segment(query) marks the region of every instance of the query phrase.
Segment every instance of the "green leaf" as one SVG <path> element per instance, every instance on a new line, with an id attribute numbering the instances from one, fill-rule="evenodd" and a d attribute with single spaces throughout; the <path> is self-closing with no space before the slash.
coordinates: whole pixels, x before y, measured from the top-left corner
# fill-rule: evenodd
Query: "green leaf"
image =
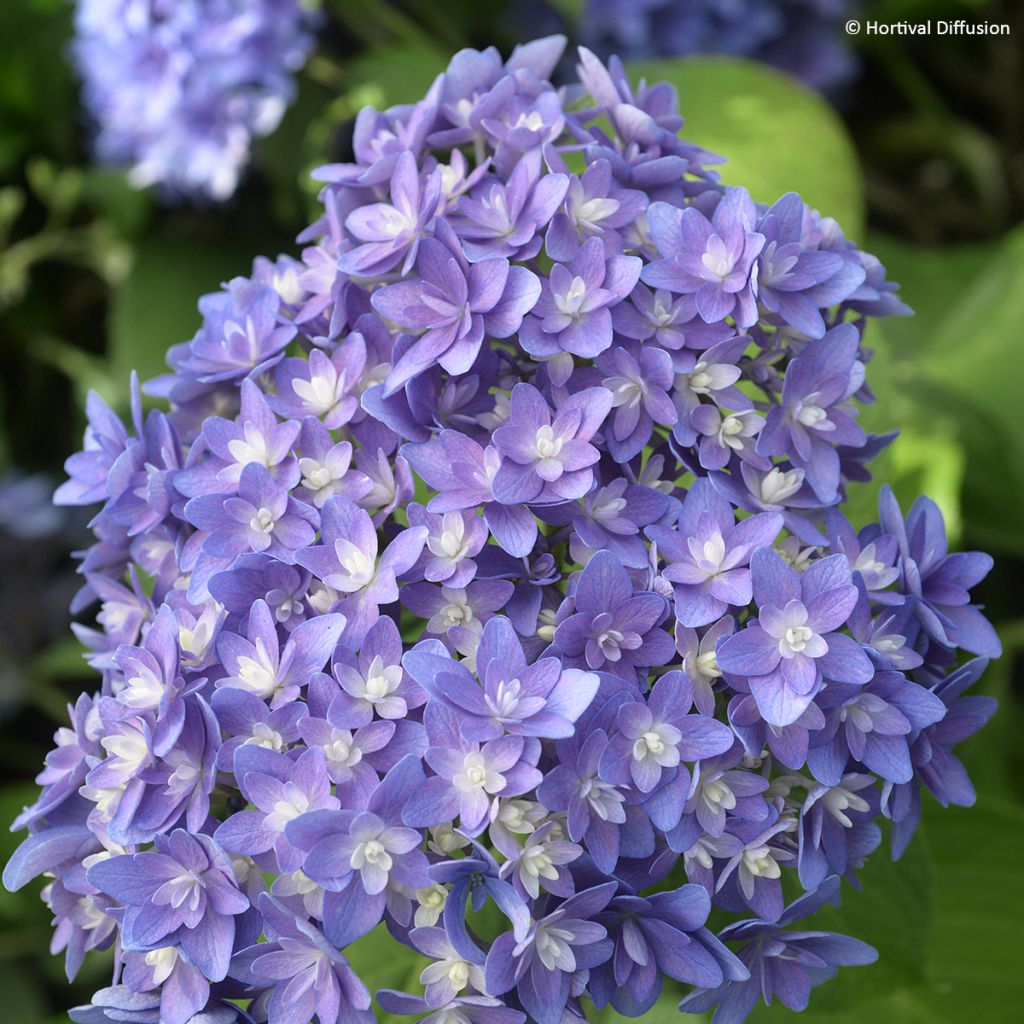
<path id="1" fill-rule="evenodd" d="M 815 993 L 812 1005 L 820 1009 L 841 1009 L 862 1001 L 881 990 L 890 991 L 925 980 L 927 944 L 933 929 L 933 900 L 932 869 L 925 836 L 918 835 L 901 860 L 895 863 L 889 858 L 888 835 L 858 874 L 862 887 L 859 892 L 844 883 L 840 908 L 826 907 L 815 916 L 813 927 L 849 935 L 869 943 L 878 950 L 879 958 L 873 965 L 841 969 L 835 978 Z"/>
<path id="2" fill-rule="evenodd" d="M 431 961 L 398 942 L 390 935 L 385 925 L 380 924 L 369 933 L 346 948 L 344 954 L 353 968 L 373 995 L 378 1024 L 408 1024 L 408 1018 L 383 1012 L 376 1003 L 376 991 L 386 988 L 418 994 L 423 990 L 418 978 L 421 972 Z"/>
<path id="3" fill-rule="evenodd" d="M 710 1015 L 702 1014 L 681 1014 L 677 1006 L 683 995 L 672 987 L 663 992 L 651 1009 L 640 1018 L 644 1024 L 700 1024 L 710 1021 Z M 588 1019 L 595 1024 L 630 1024 L 638 1019 L 623 1016 L 609 1006 L 599 1011 L 588 1005 Z M 669 982 L 672 986 L 676 983 Z"/>
<path id="4" fill-rule="evenodd" d="M 238 274 L 248 274 L 252 259 L 242 254 L 237 245 L 225 245 L 221 240 L 209 245 L 191 238 L 165 236 L 145 241 L 137 251 L 132 271 L 113 299 L 109 320 L 109 399 L 121 406 L 126 395 L 125 383 L 131 371 L 137 370 L 142 381 L 166 371 L 165 357 L 169 346 L 190 340 L 201 323 L 196 303 L 202 294 L 217 290 L 221 283 Z"/>
<path id="5" fill-rule="evenodd" d="M 829 104 L 816 93 L 789 76 L 758 63 L 730 57 L 691 57 L 683 59 L 634 62 L 627 66 L 633 80 L 642 75 L 649 83 L 664 79 L 679 89 L 681 112 L 686 120 L 682 135 L 728 159 L 720 171 L 726 184 L 746 186 L 756 201 L 770 203 L 789 191 L 798 191 L 807 203 L 825 215 L 837 218 L 849 237 L 856 237 L 863 222 L 863 188 L 855 151 L 843 124 Z"/>
<path id="6" fill-rule="evenodd" d="M 360 101 L 381 108 L 395 104 L 415 102 L 423 97 L 434 80 L 447 64 L 447 57 L 427 41 L 411 41 L 377 46 L 358 57 L 346 66 L 347 76 L 360 93 Z"/>
<path id="7" fill-rule="evenodd" d="M 1024 905 L 1024 878 L 1019 869 L 1019 852 L 1024 841 L 1024 813 L 1016 806 L 985 798 L 972 808 L 926 809 L 925 823 L 902 863 L 885 865 L 885 850 L 877 851 L 862 874 L 865 889 L 860 894 L 844 887 L 844 904 L 840 910 L 826 909 L 814 916 L 813 927 L 848 932 L 877 946 L 880 962 L 870 967 L 841 969 L 836 978 L 813 992 L 809 1009 L 800 1019 L 801 1024 L 862 1024 L 868 1020 L 891 1024 L 1017 1024 L 1024 1001 L 1024 976 L 1021 972 L 1018 909 Z M 754 1011 L 749 1024 L 794 1021 L 791 1013 L 779 1005 Z M 924 892 L 930 905 L 931 926 L 922 921 Z M 894 875 L 887 882 L 878 872 Z"/>
<path id="8" fill-rule="evenodd" d="M 876 406 L 865 412 L 863 423 L 879 431 L 898 426 L 918 436 L 917 453 L 906 453 L 907 458 L 925 466 L 929 439 L 938 439 L 930 462 L 948 479 L 919 481 L 948 495 L 953 469 L 962 468 L 960 512 L 971 541 L 1007 552 L 1024 553 L 1024 536 L 1019 527 L 1019 510 L 1024 502 L 1024 433 L 1020 431 L 1019 381 L 1024 374 L 1024 350 L 1010 341 L 1024 334 L 1024 229 L 1018 229 L 997 246 L 968 246 L 933 250 L 873 237 L 867 246 L 884 260 L 890 278 L 903 282 L 902 295 L 917 312 L 916 317 L 888 319 L 881 330 L 874 324 L 868 339 L 879 352 L 869 369 L 869 381 L 880 398 Z M 880 460 L 878 476 L 893 467 Z"/>
<path id="9" fill-rule="evenodd" d="M 983 798 L 974 808 L 950 808 L 927 819 L 934 874 L 934 924 L 928 957 L 928 986 L 922 1000 L 936 1013 L 936 1019 L 953 1024 L 974 1020 L 988 1024 L 1010 1024 L 1020 1019 L 1020 1010 L 1024 1003 L 1024 974 L 1021 970 L 1020 911 L 1024 904 L 1024 876 L 1020 869 L 1020 852 L 1024 845 L 1024 813 L 1017 806 Z"/>
<path id="10" fill-rule="evenodd" d="M 980 732 L 971 737 L 956 749 L 957 756 L 962 760 L 977 791 L 987 797 L 1020 801 L 1024 798 L 1024 751 L 1019 738 L 1024 734 L 1024 701 L 1013 684 L 1024 665 L 1024 619 L 998 625 L 998 630 L 1003 646 L 1003 656 L 992 662 L 972 692 L 996 698 L 999 710 Z"/>

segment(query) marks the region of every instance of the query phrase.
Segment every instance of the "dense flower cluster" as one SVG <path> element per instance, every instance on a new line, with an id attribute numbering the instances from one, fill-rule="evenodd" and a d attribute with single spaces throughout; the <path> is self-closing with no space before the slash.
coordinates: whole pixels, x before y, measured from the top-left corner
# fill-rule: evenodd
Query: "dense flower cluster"
<path id="1" fill-rule="evenodd" d="M 599 51 L 611 50 L 632 58 L 697 54 L 726 54 L 750 58 L 772 65 L 794 75 L 816 89 L 830 91 L 848 82 L 857 70 L 857 63 L 844 32 L 844 23 L 858 8 L 854 0 L 588 0 L 582 20 L 584 38 Z"/>
<path id="2" fill-rule="evenodd" d="M 680 138 L 675 92 L 665 84 L 631 86 L 619 65 L 580 51 L 580 90 L 559 92 L 546 81 L 564 46 L 553 37 L 521 47 L 504 64 L 495 51 L 461 51 L 419 104 L 359 115 L 352 163 L 322 167 L 324 216 L 303 235 L 302 259 L 265 260 L 200 303 L 204 324 L 148 390 L 171 403 L 144 416 L 136 383 L 127 426 L 94 395 L 84 451 L 71 458 L 59 502 L 99 505 L 77 610 L 99 602 L 98 628 L 77 627 L 103 687 L 77 700 L 39 779 L 43 793 L 15 824 L 31 832 L 5 872 L 11 888 L 47 872 L 46 898 L 72 975 L 87 951 L 117 944 L 117 977 L 75 1021 L 367 1022 L 372 1000 L 345 951 L 383 921 L 393 939 L 426 958 L 421 993 L 378 992 L 383 1009 L 443 1024 L 559 1024 L 581 1020 L 587 1003 L 639 1016 L 668 988 L 689 1012 L 716 1007 L 716 1024 L 741 1021 L 760 997 L 802 1009 L 813 985 L 876 954 L 857 939 L 802 928 L 880 844 L 884 817 L 898 856 L 915 830 L 923 787 L 943 803 L 970 804 L 974 793 L 953 748 L 992 714 L 988 699 L 963 694 L 1000 645 L 969 593 L 991 566 L 985 554 L 948 554 L 940 511 L 923 498 L 905 515 L 884 490 L 879 522 L 855 531 L 841 511 L 848 481 L 866 480 L 865 463 L 892 438 L 865 435 L 855 414 L 867 400 L 865 319 L 908 312 L 878 263 L 793 193 L 766 207 L 719 181 L 711 154 Z M 731 923 L 708 929 L 712 906 Z"/>
<path id="3" fill-rule="evenodd" d="M 130 167 L 131 180 L 139 186 L 160 185 L 168 194 L 202 196 L 220 200 L 230 197 L 249 158 L 251 140 L 274 131 L 294 93 L 293 72 L 304 64 L 312 45 L 309 10 L 301 0 L 77 0 L 74 58 L 83 80 L 84 100 L 97 128 L 95 147 L 100 160 Z"/>

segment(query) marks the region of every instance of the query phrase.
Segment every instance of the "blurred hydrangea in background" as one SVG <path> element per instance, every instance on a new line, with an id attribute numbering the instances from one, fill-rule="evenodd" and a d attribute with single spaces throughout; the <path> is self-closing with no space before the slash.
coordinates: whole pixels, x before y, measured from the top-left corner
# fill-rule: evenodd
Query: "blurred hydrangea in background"
<path id="1" fill-rule="evenodd" d="M 600 54 L 617 53 L 624 58 L 670 57 L 698 54 L 724 54 L 749 58 L 780 68 L 819 90 L 831 92 L 850 81 L 859 66 L 843 27 L 856 6 L 851 0 L 587 0 L 581 22 L 581 37 Z"/>
<path id="2" fill-rule="evenodd" d="M 303 0 L 77 0 L 74 58 L 83 81 L 83 98 L 96 130 L 95 147 L 99 160 L 128 168 L 131 181 L 140 186 L 156 185 L 169 194 L 222 200 L 232 195 L 249 159 L 252 140 L 273 132 L 295 92 L 293 75 L 304 63 L 314 43 L 310 12 Z"/>

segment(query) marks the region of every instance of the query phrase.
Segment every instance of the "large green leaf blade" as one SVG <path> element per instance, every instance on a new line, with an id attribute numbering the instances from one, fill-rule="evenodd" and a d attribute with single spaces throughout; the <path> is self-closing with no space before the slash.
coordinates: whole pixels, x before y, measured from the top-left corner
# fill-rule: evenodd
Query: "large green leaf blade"
<path id="1" fill-rule="evenodd" d="M 798 191 L 809 205 L 840 222 L 848 236 L 857 236 L 863 222 L 863 188 L 855 150 L 839 117 L 825 100 L 795 79 L 759 63 L 731 57 L 698 56 L 683 59 L 634 62 L 627 66 L 633 80 L 643 76 L 648 82 L 667 80 L 679 90 L 681 112 L 686 120 L 682 135 L 727 159 L 720 172 L 725 183 L 747 187 L 756 201 L 770 203 L 789 191 Z"/>

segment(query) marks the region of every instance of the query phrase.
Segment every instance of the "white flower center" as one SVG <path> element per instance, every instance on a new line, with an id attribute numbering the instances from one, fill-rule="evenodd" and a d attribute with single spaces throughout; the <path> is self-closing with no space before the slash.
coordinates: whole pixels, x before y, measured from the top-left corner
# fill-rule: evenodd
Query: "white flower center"
<path id="1" fill-rule="evenodd" d="M 742 856 L 743 866 L 752 877 L 763 877 L 771 879 L 779 878 L 781 874 L 780 867 L 773 855 L 773 851 L 766 846 L 745 849 Z"/>
<path id="2" fill-rule="evenodd" d="M 603 197 L 597 197 L 574 204 L 575 221 L 582 226 L 595 226 L 601 221 L 614 214 L 618 210 L 620 203 L 616 200 Z"/>
<path id="3" fill-rule="evenodd" d="M 733 264 L 732 260 L 724 243 L 718 235 L 713 234 L 708 238 L 706 250 L 702 256 L 702 263 L 708 273 L 709 277 L 721 281 L 731 272 Z"/>
<path id="4" fill-rule="evenodd" d="M 518 118 L 514 126 L 525 128 L 531 131 L 540 131 L 544 126 L 544 121 L 543 116 L 538 110 L 533 110 L 528 113 L 521 113 Z"/>
<path id="5" fill-rule="evenodd" d="M 483 754 L 477 751 L 465 754 L 462 771 L 453 776 L 452 783 L 455 789 L 461 792 L 470 792 L 481 790 L 490 794 L 494 794 L 505 787 L 505 777 L 490 769 L 487 764 Z"/>
<path id="6" fill-rule="evenodd" d="M 696 660 L 696 670 L 702 676 L 709 678 L 719 678 L 722 674 L 717 662 L 716 652 L 713 649 L 699 654 Z"/>
<path id="7" fill-rule="evenodd" d="M 707 393 L 712 387 L 714 380 L 712 373 L 708 370 L 708 364 L 704 361 L 699 361 L 690 373 L 689 382 L 690 389 L 695 393 Z"/>
<path id="8" fill-rule="evenodd" d="M 338 379 L 335 374 L 329 376 L 323 375 L 313 376 L 309 381 L 298 379 L 293 380 L 292 387 L 297 396 L 304 401 L 307 405 L 321 414 L 328 412 L 336 403 Z"/>
<path id="9" fill-rule="evenodd" d="M 581 308 L 586 296 L 586 284 L 580 276 L 575 276 L 570 284 L 569 288 L 563 293 L 553 295 L 554 302 L 559 311 L 570 318 L 578 318 Z"/>
<path id="10" fill-rule="evenodd" d="M 454 561 L 458 560 L 465 556 L 468 548 L 468 543 L 465 534 L 465 523 L 462 515 L 456 512 L 445 513 L 442 522 L 442 531 L 439 536 L 428 537 L 427 546 L 434 555 Z"/>
<path id="11" fill-rule="evenodd" d="M 363 753 L 360 747 L 354 743 L 352 731 L 333 728 L 330 741 L 324 747 L 325 756 L 328 761 L 339 767 L 351 768 L 362 760 Z"/>
<path id="12" fill-rule="evenodd" d="M 250 520 L 249 526 L 252 531 L 266 535 L 272 532 L 275 522 L 274 516 L 271 510 L 266 507 L 261 507 L 257 512 Z"/>
<path id="13" fill-rule="evenodd" d="M 143 670 L 142 674 L 128 678 L 125 686 L 118 696 L 120 701 L 129 707 L 139 710 L 151 710 L 159 707 L 165 691 L 164 683 L 154 674 L 147 670 Z"/>
<path id="14" fill-rule="evenodd" d="M 576 938 L 571 930 L 553 925 L 538 926 L 534 940 L 536 953 L 542 964 L 549 971 L 558 969 L 570 973 L 576 970 L 576 963 L 570 943 Z"/>
<path id="15" fill-rule="evenodd" d="M 840 785 L 830 788 L 821 800 L 828 812 L 845 828 L 852 828 L 853 822 L 845 812 L 849 809 L 858 812 L 865 812 L 870 809 L 868 802 L 857 794 Z"/>
<path id="16" fill-rule="evenodd" d="M 160 985 L 171 975 L 178 959 L 178 953 L 176 947 L 166 946 L 145 953 L 145 963 L 153 969 L 153 981 L 155 985 Z"/>
<path id="17" fill-rule="evenodd" d="M 397 690 L 401 683 L 403 674 L 401 665 L 384 666 L 382 658 L 375 654 L 369 665 L 365 682 L 364 699 L 373 704 L 382 702 Z"/>
<path id="18" fill-rule="evenodd" d="M 316 492 L 330 485 L 335 478 L 329 467 L 318 462 L 311 458 L 300 458 L 299 463 L 300 470 L 303 475 L 301 483 L 307 489 Z"/>
<path id="19" fill-rule="evenodd" d="M 274 693 L 278 687 L 276 668 L 271 663 L 262 641 L 259 637 L 255 643 L 257 659 L 246 656 L 238 657 L 238 669 L 236 678 L 241 688 L 265 698 Z"/>
<path id="20" fill-rule="evenodd" d="M 120 762 L 125 768 L 133 773 L 139 769 L 149 756 L 149 748 L 145 737 L 142 732 L 136 729 L 105 737 L 101 740 L 101 744 L 111 756 Z"/>
<path id="21" fill-rule="evenodd" d="M 552 428 L 548 425 L 543 425 L 536 431 L 535 450 L 538 459 L 552 459 L 558 456 L 563 446 L 563 439 L 554 435 Z"/>
<path id="22" fill-rule="evenodd" d="M 775 467 L 762 478 L 760 486 L 761 500 L 767 504 L 779 504 L 798 491 L 803 482 L 804 474 L 802 470 L 796 469 L 785 471 Z"/>
<path id="23" fill-rule="evenodd" d="M 485 695 L 485 702 L 494 717 L 500 720 L 509 720 L 514 717 L 514 713 L 519 704 L 521 689 L 521 683 L 517 678 L 507 681 L 501 681 L 493 695 Z"/>
<path id="24" fill-rule="evenodd" d="M 284 745 L 283 736 L 265 723 L 259 722 L 253 725 L 251 736 L 244 741 L 244 745 L 253 745 L 280 752 Z"/>
<path id="25" fill-rule="evenodd" d="M 371 558 L 358 547 L 346 539 L 338 538 L 335 542 L 335 553 L 342 570 L 340 574 L 332 574 L 331 584 L 335 589 L 348 593 L 353 593 L 366 587 L 373 579 L 375 572 L 375 559 Z"/>
<path id="26" fill-rule="evenodd" d="M 797 626 L 788 628 L 779 643 L 779 647 L 784 656 L 803 652 L 814 633 L 808 626 Z"/>
<path id="27" fill-rule="evenodd" d="M 701 784 L 701 795 L 704 801 L 712 808 L 721 808 L 725 810 L 733 810 L 736 805 L 736 797 L 729 785 L 718 776 L 713 776 Z"/>
<path id="28" fill-rule="evenodd" d="M 285 785 L 284 798 L 275 802 L 271 813 L 266 816 L 264 824 L 267 829 L 277 832 L 283 832 L 287 823 L 309 810 L 309 801 L 307 796 L 291 782 Z"/>
<path id="29" fill-rule="evenodd" d="M 385 872 L 390 871 L 393 862 L 390 854 L 382 843 L 377 839 L 369 839 L 357 845 L 350 856 L 350 865 L 353 870 L 360 870 L 364 865 L 369 864 L 378 867 Z"/>
<path id="30" fill-rule="evenodd" d="M 234 439 L 228 442 L 227 446 L 231 455 L 239 465 L 243 465 L 254 462 L 259 463 L 269 468 L 270 464 L 270 454 L 266 437 L 259 430 L 255 424 L 248 422 L 243 427 L 243 439 Z"/>
<path id="31" fill-rule="evenodd" d="M 592 777 L 582 782 L 580 789 L 580 794 L 588 803 L 591 809 L 603 820 L 610 820 L 620 822 L 626 820 L 622 806 L 625 797 L 619 792 L 617 787 L 598 778 Z"/>

